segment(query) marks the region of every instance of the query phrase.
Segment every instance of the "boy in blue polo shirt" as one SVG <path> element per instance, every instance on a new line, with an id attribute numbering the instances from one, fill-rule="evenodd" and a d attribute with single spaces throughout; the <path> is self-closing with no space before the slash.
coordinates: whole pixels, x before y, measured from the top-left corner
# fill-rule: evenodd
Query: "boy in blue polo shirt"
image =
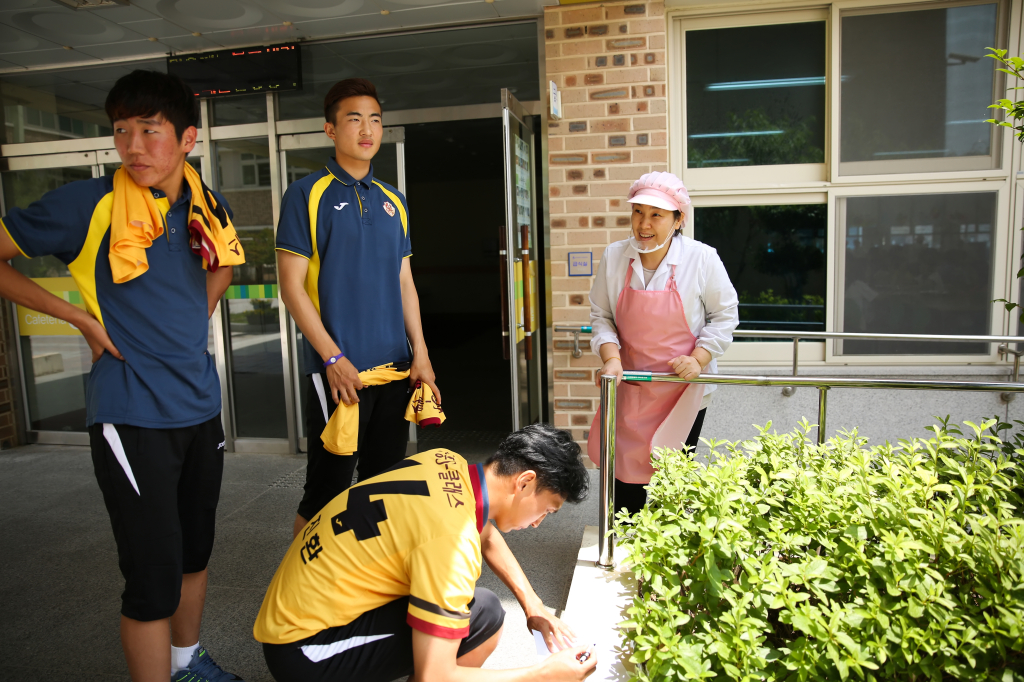
<path id="1" fill-rule="evenodd" d="M 223 682 L 240 679 L 220 669 L 198 643 L 223 465 L 220 386 L 213 358 L 207 353 L 208 319 L 232 278 L 232 265 L 245 262 L 224 198 L 208 189 L 185 159 L 197 140 L 198 103 L 192 92 L 178 77 L 138 70 L 118 80 L 106 99 L 106 111 L 114 129 L 114 142 L 123 165 L 114 175 L 72 183 L 50 192 L 24 210 L 14 209 L 0 221 L 0 296 L 77 326 L 92 350 L 93 364 L 87 387 L 87 420 L 95 472 L 114 531 L 125 587 L 122 597 L 121 639 L 131 678 L 137 682 L 179 680 Z M 66 264 L 85 302 L 85 311 L 49 293 L 13 269 L 6 261 L 20 254 L 29 257 L 53 255 Z"/>
<path id="2" fill-rule="evenodd" d="M 306 412 L 308 462 L 304 492 L 294 525 L 295 534 L 328 502 L 349 487 L 358 460 L 361 481 L 387 469 L 405 456 L 409 428 L 404 417 L 409 400 L 409 386 L 424 382 L 441 402 L 422 332 L 418 298 L 409 263 L 411 252 L 408 209 L 404 196 L 393 187 L 373 177 L 371 161 L 380 147 L 383 131 L 380 105 L 374 85 L 365 79 L 353 78 L 335 84 L 324 99 L 325 133 L 334 141 L 335 153 L 325 168 L 293 183 L 284 194 L 276 239 L 281 297 L 303 334 L 304 372 L 311 377 Z M 359 406 L 357 450 L 351 455 L 336 455 L 326 450 L 320 436 L 339 402 Z M 395 379 L 382 384 L 364 386 L 359 373 L 389 365 L 400 372 L 408 371 L 409 383 Z"/>

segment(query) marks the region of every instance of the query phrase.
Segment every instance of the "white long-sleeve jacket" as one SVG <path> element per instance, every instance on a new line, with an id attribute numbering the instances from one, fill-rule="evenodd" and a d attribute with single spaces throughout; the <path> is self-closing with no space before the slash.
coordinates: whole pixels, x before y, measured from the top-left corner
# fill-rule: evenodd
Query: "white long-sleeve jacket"
<path id="1" fill-rule="evenodd" d="M 648 284 L 644 286 L 643 271 L 638 252 L 625 240 L 613 243 L 607 247 L 601 260 L 590 292 L 592 333 L 591 348 L 598 356 L 601 345 L 610 342 L 620 346 L 615 318 L 616 305 L 625 280 L 626 271 L 632 258 L 631 286 L 635 289 L 662 291 L 667 288 L 672 265 L 675 265 L 676 285 L 690 330 L 697 338 L 696 345 L 707 350 L 713 358 L 704 372 L 717 373 L 716 359 L 722 356 L 732 342 L 732 333 L 739 323 L 737 294 L 715 248 L 678 234 L 671 241 L 668 252 Z M 702 407 L 706 406 L 716 386 L 707 384 Z M 665 371 L 672 371 L 666 364 Z"/>

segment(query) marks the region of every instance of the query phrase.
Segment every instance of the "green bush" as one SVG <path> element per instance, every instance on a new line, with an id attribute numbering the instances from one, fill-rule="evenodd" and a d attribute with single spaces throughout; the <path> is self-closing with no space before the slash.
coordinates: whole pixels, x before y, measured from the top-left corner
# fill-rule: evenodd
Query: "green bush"
<path id="1" fill-rule="evenodd" d="M 809 436 L 814 427 L 804 422 L 792 433 L 778 435 L 765 426 L 756 439 L 739 443 L 707 442 L 713 452 L 707 466 L 680 451 L 659 451 L 647 507 L 631 519 L 622 511 L 616 528 L 640 584 L 624 628 L 637 667 L 634 680 L 684 680 L 717 677 L 740 680 L 993 680 L 1024 681 L 1024 546 L 1019 449 L 1008 456 L 991 430 L 995 419 L 962 433 L 945 422 L 932 428 L 934 437 L 872 447 L 853 431 L 818 447 Z"/>

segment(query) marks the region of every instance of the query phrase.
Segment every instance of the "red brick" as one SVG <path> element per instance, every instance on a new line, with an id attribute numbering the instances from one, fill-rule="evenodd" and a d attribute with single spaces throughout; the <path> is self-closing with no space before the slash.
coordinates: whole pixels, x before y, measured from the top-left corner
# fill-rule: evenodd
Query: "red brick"
<path id="1" fill-rule="evenodd" d="M 576 56 L 594 54 L 599 54 L 605 51 L 604 41 L 597 39 L 592 40 L 585 40 L 562 44 L 561 47 L 561 52 L 563 56 Z"/>
<path id="2" fill-rule="evenodd" d="M 595 133 L 621 132 L 630 130 L 630 123 L 629 119 L 607 119 L 591 121 L 590 126 L 590 132 Z M 603 137 L 600 145 L 596 144 L 591 148 L 593 149 L 603 145 Z"/>
<path id="3" fill-rule="evenodd" d="M 571 24 L 593 22 L 599 22 L 605 19 L 604 13 L 601 7 L 588 7 L 583 9 L 567 10 L 561 12 L 561 24 Z"/>

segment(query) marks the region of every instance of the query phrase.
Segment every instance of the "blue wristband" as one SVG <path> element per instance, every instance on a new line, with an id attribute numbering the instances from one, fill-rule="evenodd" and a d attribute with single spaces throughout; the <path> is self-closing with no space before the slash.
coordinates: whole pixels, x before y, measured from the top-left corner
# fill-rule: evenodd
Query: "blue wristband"
<path id="1" fill-rule="evenodd" d="M 341 358 L 345 357 L 344 353 L 340 353 L 325 361 L 322 365 L 326 368 L 336 363 Z"/>

